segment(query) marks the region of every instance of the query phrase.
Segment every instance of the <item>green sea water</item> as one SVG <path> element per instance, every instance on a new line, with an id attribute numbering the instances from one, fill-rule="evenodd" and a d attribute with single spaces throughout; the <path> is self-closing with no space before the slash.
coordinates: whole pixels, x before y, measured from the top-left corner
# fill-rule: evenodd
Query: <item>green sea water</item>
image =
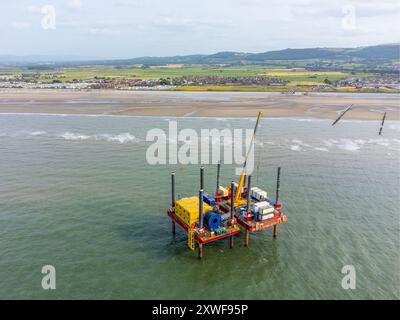
<path id="1" fill-rule="evenodd" d="M 332 128 L 327 120 L 295 119 L 263 119 L 256 146 L 256 164 L 253 182 L 273 195 L 275 191 L 276 167 L 282 166 L 281 197 L 289 222 L 280 226 L 278 239 L 274 240 L 270 229 L 253 234 L 248 249 L 243 246 L 243 233 L 235 237 L 235 247 L 229 250 L 228 239 L 206 246 L 204 260 L 198 261 L 196 254 L 188 249 L 186 236 L 179 228 L 174 238 L 166 213 L 170 200 L 170 171 L 177 171 L 177 194 L 182 197 L 197 194 L 199 165 L 148 165 L 145 154 L 150 143 L 145 141 L 147 129 L 156 128 L 168 129 L 168 119 L 147 117 L 20 115 L 2 114 L 0 122 L 0 299 L 95 299 L 386 299 L 400 299 L 400 123 L 387 121 L 383 136 L 378 136 L 379 121 L 342 121 Z M 177 118 L 179 128 L 247 128 L 254 127 L 254 119 Z M 56 268 L 56 290 L 43 290 L 41 268 L 49 264 Z M 342 289 L 342 267 L 352 264 L 356 271 L 356 290 Z M 212 193 L 215 189 L 215 165 L 206 165 L 206 191 Z M 227 184 L 235 177 L 233 165 L 223 165 L 222 180 Z"/>

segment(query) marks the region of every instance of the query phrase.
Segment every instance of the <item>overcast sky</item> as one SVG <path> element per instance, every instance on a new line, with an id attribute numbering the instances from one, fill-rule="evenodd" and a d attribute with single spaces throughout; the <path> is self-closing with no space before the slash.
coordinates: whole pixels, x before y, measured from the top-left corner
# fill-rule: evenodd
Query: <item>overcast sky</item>
<path id="1" fill-rule="evenodd" d="M 321 47 L 352 47 L 377 44 L 400 42 L 400 0 L 328 0 L 197 0 L 19 0 L 9 1 L 1 0 L 0 5 L 0 54 L 27 55 L 35 54 L 46 55 L 70 55 L 103 58 L 177 55 L 226 51 L 260 52 L 288 48 Z"/>

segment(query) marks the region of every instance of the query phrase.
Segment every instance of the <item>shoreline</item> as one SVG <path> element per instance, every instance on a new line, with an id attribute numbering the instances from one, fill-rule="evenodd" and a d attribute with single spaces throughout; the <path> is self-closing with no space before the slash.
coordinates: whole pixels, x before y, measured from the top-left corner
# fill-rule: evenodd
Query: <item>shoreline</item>
<path id="1" fill-rule="evenodd" d="M 388 112 L 386 120 L 400 120 L 400 95 L 385 93 L 328 93 L 322 92 L 293 94 L 276 92 L 207 92 L 153 91 L 90 90 L 77 91 L 73 90 L 15 89 L 0 89 L 0 114 L 31 114 L 64 115 L 131 116 L 193 118 L 251 118 L 256 116 L 259 111 L 263 111 L 266 117 L 277 118 L 335 119 L 348 105 L 353 104 L 353 109 L 347 113 L 343 120 L 380 120 L 384 112 Z"/>

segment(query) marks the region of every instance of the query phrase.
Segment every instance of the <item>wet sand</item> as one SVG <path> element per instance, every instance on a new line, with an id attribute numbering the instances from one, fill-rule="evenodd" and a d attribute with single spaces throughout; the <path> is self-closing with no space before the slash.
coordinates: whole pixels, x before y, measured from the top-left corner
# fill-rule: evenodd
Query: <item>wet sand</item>
<path id="1" fill-rule="evenodd" d="M 162 91 L 133 91 L 99 90 L 84 91 L 56 90 L 0 89 L 0 113 L 38 113 L 61 114 L 97 114 L 149 116 L 232 117 L 249 117 L 257 115 L 257 111 L 264 111 L 266 117 L 309 117 L 331 119 L 335 119 L 348 105 L 353 104 L 353 109 L 345 115 L 344 119 L 367 120 L 378 120 L 386 110 L 388 120 L 400 120 L 400 95 L 396 94 L 312 93 L 305 95 L 300 93 L 296 94 L 260 92 L 184 92 Z"/>

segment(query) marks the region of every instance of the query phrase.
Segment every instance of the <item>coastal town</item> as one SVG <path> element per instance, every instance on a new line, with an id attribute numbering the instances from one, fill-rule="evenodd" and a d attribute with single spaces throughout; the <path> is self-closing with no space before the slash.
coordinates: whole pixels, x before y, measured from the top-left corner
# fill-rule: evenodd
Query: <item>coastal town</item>
<path id="1" fill-rule="evenodd" d="M 295 89 L 296 85 L 287 80 L 281 79 L 277 77 L 255 76 L 192 76 L 172 77 L 152 79 L 113 77 L 95 77 L 80 80 L 74 79 L 66 81 L 62 81 L 63 77 L 63 72 L 43 73 L 37 72 L 35 73 L 26 73 L 14 74 L 0 73 L 0 88 L 5 89 L 70 89 L 74 90 L 95 89 L 134 90 L 174 90 L 187 87 L 216 86 L 239 86 L 268 87 L 274 87 L 278 90 L 287 91 L 288 87 Z M 400 79 L 398 73 L 386 73 L 381 75 L 368 76 L 364 77 L 350 77 L 334 81 L 330 81 L 328 78 L 319 84 L 313 84 L 308 86 L 309 91 L 332 91 L 343 88 L 366 89 L 373 91 L 382 88 L 387 88 L 393 90 L 400 90 Z"/>
<path id="2" fill-rule="evenodd" d="M 336 81 L 334 84 L 337 87 L 345 87 L 366 88 L 371 88 L 388 87 L 393 88 L 400 89 L 400 78 L 398 73 L 387 73 L 380 76 L 370 76 L 361 78 L 353 77 Z"/>

